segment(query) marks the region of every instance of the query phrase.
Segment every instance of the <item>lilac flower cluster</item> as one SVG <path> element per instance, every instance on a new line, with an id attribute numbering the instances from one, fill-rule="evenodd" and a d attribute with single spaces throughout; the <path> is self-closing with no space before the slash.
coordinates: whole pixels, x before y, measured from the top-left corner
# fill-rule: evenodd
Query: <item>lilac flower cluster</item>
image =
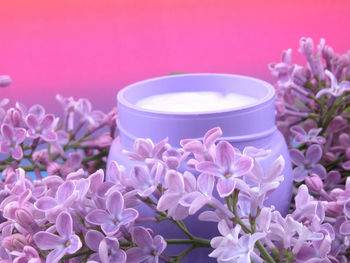
<path id="1" fill-rule="evenodd" d="M 282 62 L 269 65 L 272 72 L 277 78 L 276 91 L 277 124 L 290 144 L 290 154 L 294 165 L 295 195 L 288 215 L 282 216 L 273 206 L 267 207 L 264 202 L 283 180 L 284 159 L 280 156 L 264 171 L 259 161 L 269 155 L 270 151 L 248 146 L 241 151 L 222 139 L 222 130 L 218 127 L 209 130 L 201 140 L 185 139 L 180 142 L 181 148 L 173 148 L 165 139 L 157 143 L 141 138 L 135 140 L 133 151 L 123 153 L 136 163 L 129 170 L 113 160 L 108 168 L 108 181 L 105 177 L 106 155 L 116 132 L 116 108 L 107 114 L 92 109 L 90 101 L 83 99 L 76 100 L 57 95 L 57 100 L 62 106 L 64 114 L 62 119 L 48 113 L 39 104 L 28 108 L 19 103 L 7 109 L 8 99 L 0 100 L 0 169 L 3 178 L 0 182 L 0 262 L 131 262 L 179 262 L 194 249 L 202 247 L 213 249 L 208 256 L 221 263 L 238 262 L 242 263 L 257 262 L 280 263 L 301 262 L 314 263 L 319 262 L 344 263 L 349 261 L 350 231 L 350 181 L 347 177 L 350 171 L 349 102 L 350 54 L 338 55 L 322 39 L 315 53 L 312 39 L 301 38 L 300 51 L 307 59 L 307 67 L 292 64 L 291 50 L 283 51 Z M 213 222 L 221 234 L 208 239 L 192 234 L 182 220 L 188 217 L 194 217 L 199 221 Z M 185 234 L 186 238 L 174 239 L 155 234 L 149 225 L 155 230 L 158 222 L 168 221 Z M 176 255 L 168 255 L 166 247 L 186 244 L 188 248 Z M 142 204 L 154 212 L 151 216 L 138 207 Z M 4 78 L 3 87 L 10 84 L 10 78 Z"/>
<path id="2" fill-rule="evenodd" d="M 329 234 L 327 242 L 331 244 L 326 258 L 331 262 L 348 262 L 350 258 L 349 248 L 350 226 L 350 218 L 349 214 L 350 202 L 349 188 L 350 154 L 349 124 L 350 100 L 350 51 L 344 54 L 337 54 L 322 38 L 314 51 L 314 41 L 310 38 L 301 38 L 299 52 L 306 57 L 307 65 L 303 66 L 292 63 L 292 49 L 284 51 L 282 55 L 282 62 L 269 65 L 271 72 L 278 79 L 275 85 L 276 93 L 277 125 L 283 132 L 291 148 L 290 153 L 294 168 L 293 172 L 298 194 L 295 199 L 294 212 L 291 214 L 296 214 L 301 201 L 308 205 L 314 204 L 323 215 L 322 219 L 324 227 Z M 304 197 L 298 201 L 298 195 L 303 192 Z M 308 192 L 305 189 L 302 183 L 306 184 L 308 188 Z M 305 197 L 309 191 L 311 199 Z M 306 216 L 309 210 L 305 210 Z"/>

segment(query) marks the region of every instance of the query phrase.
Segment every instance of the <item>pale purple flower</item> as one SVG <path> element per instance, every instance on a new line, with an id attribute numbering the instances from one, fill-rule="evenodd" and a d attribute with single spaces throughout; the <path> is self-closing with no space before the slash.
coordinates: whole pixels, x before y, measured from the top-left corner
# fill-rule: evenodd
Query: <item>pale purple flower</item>
<path id="1" fill-rule="evenodd" d="M 327 70 L 325 71 L 326 75 L 330 78 L 331 83 L 331 87 L 329 88 L 325 88 L 321 90 L 316 94 L 316 98 L 320 98 L 322 95 L 327 94 L 328 94 L 335 97 L 341 96 L 344 92 L 346 92 L 350 91 L 350 81 L 343 81 L 338 84 L 338 82 L 336 78 L 333 74 L 333 73 Z"/>
<path id="2" fill-rule="evenodd" d="M 24 141 L 26 134 L 26 133 L 25 129 L 21 128 L 14 128 L 11 126 L 7 124 L 3 124 L 1 127 L 1 134 L 3 138 L 3 139 L 0 143 L 0 152 L 5 153 L 11 153 L 11 155 L 14 159 L 18 160 L 22 159 L 23 155 L 23 151 L 21 146 L 19 145 Z"/>
<path id="3" fill-rule="evenodd" d="M 40 198 L 35 202 L 34 206 L 40 211 L 45 212 L 46 217 L 50 222 L 54 222 L 58 214 L 70 208 L 73 204 L 79 197 L 79 193 L 76 189 L 75 184 L 71 181 L 67 181 L 58 187 L 58 188 L 54 198 L 50 196 L 44 196 Z"/>
<path id="4" fill-rule="evenodd" d="M 305 182 L 309 189 L 314 192 L 318 193 L 319 192 L 323 189 L 324 185 L 323 182 L 317 174 L 311 174 L 311 175 L 305 178 Z"/>
<path id="5" fill-rule="evenodd" d="M 296 125 L 290 128 L 291 132 L 294 136 L 294 142 L 299 144 L 304 143 L 309 143 L 324 144 L 326 141 L 325 137 L 319 136 L 319 134 L 322 130 L 322 128 L 314 129 L 312 129 L 307 132 L 306 132 L 304 128 L 298 125 Z"/>
<path id="6" fill-rule="evenodd" d="M 150 195 L 156 190 L 157 186 L 161 183 L 164 171 L 164 167 L 161 163 L 157 162 L 153 166 L 150 171 L 147 167 L 144 166 L 136 165 L 132 168 L 131 175 L 131 185 L 136 189 L 138 194 L 142 197 L 146 197 Z"/>
<path id="7" fill-rule="evenodd" d="M 201 172 L 211 174 L 218 177 L 217 188 L 220 197 L 227 197 L 232 193 L 235 188 L 236 183 L 235 179 L 241 177 L 249 172 L 253 167 L 253 159 L 249 157 L 241 156 L 237 155 L 233 147 L 229 143 L 225 141 L 221 141 L 216 148 L 216 163 L 205 161 L 200 163 L 196 165 L 196 169 Z"/>
<path id="8" fill-rule="evenodd" d="M 84 121 L 88 122 L 92 127 L 95 127 L 101 124 L 105 117 L 105 115 L 103 112 L 95 110 L 95 111 L 92 110 L 92 106 L 89 100 L 87 99 L 80 99 L 76 102 L 75 106 L 75 110 L 80 114 L 82 118 L 81 120 Z"/>
<path id="9" fill-rule="evenodd" d="M 151 234 L 143 227 L 135 227 L 132 232 L 132 239 L 134 243 L 138 246 L 127 250 L 127 263 L 139 263 L 141 262 L 146 263 L 159 263 L 159 258 L 166 247 L 166 242 L 162 236 L 158 235 L 152 238 Z"/>
<path id="10" fill-rule="evenodd" d="M 187 158 L 188 157 L 190 153 L 188 152 L 184 152 L 184 150 L 182 149 L 177 149 L 171 148 L 163 152 L 162 157 L 162 159 L 166 166 L 170 169 L 172 169 L 177 170 Z"/>
<path id="11" fill-rule="evenodd" d="M 195 159 L 193 159 L 189 160 L 187 165 L 192 168 L 195 168 L 195 165 L 203 161 L 213 161 L 215 158 L 215 143 L 219 137 L 221 137 L 223 133 L 220 127 L 215 127 L 207 132 L 204 136 L 203 138 L 203 142 L 200 141 L 195 139 L 185 139 L 180 141 L 180 143 L 183 148 L 186 152 L 190 152 L 194 154 Z"/>
<path id="12" fill-rule="evenodd" d="M 133 147 L 134 152 L 130 152 L 123 149 L 123 153 L 127 155 L 130 159 L 138 161 L 144 161 L 149 158 L 155 158 L 161 160 L 162 160 L 162 155 L 166 150 L 170 148 L 170 144 L 167 144 L 168 138 L 166 138 L 161 141 L 155 145 L 153 143 L 150 139 L 145 139 L 139 138 L 135 140 Z"/>
<path id="13" fill-rule="evenodd" d="M 107 237 L 102 240 L 99 245 L 99 251 L 98 249 L 100 259 L 102 263 L 113 263 L 115 262 L 122 263 L 126 262 L 127 257 L 125 252 L 121 249 L 119 247 L 119 243 L 118 239 L 114 238 Z"/>
<path id="14" fill-rule="evenodd" d="M 12 78 L 11 80 L 10 76 L 6 75 L 0 75 L 0 87 L 3 88 L 4 88 L 12 84 Z"/>
<path id="15" fill-rule="evenodd" d="M 189 207 L 189 213 L 190 215 L 194 214 L 205 205 L 211 201 L 212 197 L 212 195 L 215 183 L 215 179 L 214 176 L 207 174 L 201 174 L 198 176 L 197 183 L 197 187 L 198 191 L 194 191 L 186 194 L 181 198 L 179 202 L 182 206 L 187 207 Z"/>
<path id="16" fill-rule="evenodd" d="M 307 38 L 303 37 L 300 39 L 300 43 L 299 52 L 307 57 L 309 57 L 313 54 L 314 46 L 313 40 L 311 38 Z"/>
<path id="17" fill-rule="evenodd" d="M 278 63 L 273 63 L 269 64 L 269 68 L 273 76 L 277 77 L 279 81 L 279 85 L 283 85 L 287 83 L 289 83 L 286 86 L 290 85 L 291 75 L 294 69 L 294 65 L 292 63 L 292 49 L 287 49 L 289 50 L 284 50 L 282 53 L 282 59 L 281 57 L 282 62 Z"/>
<path id="18" fill-rule="evenodd" d="M 100 209 L 95 209 L 88 213 L 86 217 L 85 216 L 86 221 L 92 224 L 101 226 L 101 228 L 106 235 L 114 235 L 119 231 L 122 226 L 126 226 L 133 222 L 138 216 L 138 212 L 134 209 L 130 208 L 124 208 L 124 199 L 122 195 L 119 191 L 111 192 L 107 197 L 106 202 L 106 207 L 107 211 Z"/>
<path id="19" fill-rule="evenodd" d="M 326 177 L 326 169 L 322 165 L 318 163 L 321 159 L 322 155 L 322 147 L 316 144 L 312 144 L 307 150 L 305 155 L 300 151 L 293 148 L 290 152 L 291 160 L 297 167 L 293 169 L 294 181 L 299 182 L 303 181 L 306 177 L 308 175 L 315 173 L 320 176 L 321 179 Z"/>
<path id="20" fill-rule="evenodd" d="M 196 180 L 193 174 L 187 171 L 183 175 L 175 170 L 169 170 L 165 177 L 165 186 L 168 188 L 160 198 L 157 207 L 158 211 L 163 211 L 168 210 L 168 215 L 172 217 L 176 220 L 181 220 L 187 217 L 189 208 L 182 205 L 179 202 L 185 194 L 195 191 L 196 187 Z"/>
<path id="21" fill-rule="evenodd" d="M 57 140 L 57 135 L 55 131 L 54 132 L 55 126 L 55 118 L 53 114 L 47 114 L 40 119 L 35 115 L 33 114 L 29 114 L 26 118 L 26 122 L 28 127 L 27 136 L 32 139 L 40 138 L 45 141 L 48 142 L 53 142 Z"/>
<path id="22" fill-rule="evenodd" d="M 89 230 L 85 235 L 85 242 L 89 248 L 97 253 L 91 255 L 89 258 L 91 260 L 95 259 L 96 261 L 100 261 L 103 263 L 112 263 L 117 262 L 124 263 L 126 260 L 126 253 L 119 248 L 119 243 L 118 239 L 109 237 L 105 237 L 101 232 L 94 230 Z"/>
<path id="23" fill-rule="evenodd" d="M 42 261 L 37 250 L 30 246 L 24 246 L 23 250 L 22 252 L 16 251 L 11 252 L 11 255 L 15 256 L 15 258 L 13 261 L 13 263 L 27 263 L 25 262 L 32 263 L 41 263 Z"/>
<path id="24" fill-rule="evenodd" d="M 70 131 L 72 131 L 74 128 L 74 114 L 76 105 L 76 101 L 71 97 L 69 97 L 65 98 L 58 94 L 56 96 L 57 101 L 61 104 L 61 105 L 64 111 L 64 116 L 65 130 Z"/>
<path id="25" fill-rule="evenodd" d="M 298 188 L 298 192 L 295 198 L 295 211 L 291 214 L 293 218 L 299 222 L 303 222 L 305 224 L 310 224 L 315 221 L 322 223 L 325 217 L 325 208 L 322 202 L 316 200 L 309 194 L 308 189 L 306 185 L 302 185 Z"/>
<path id="26" fill-rule="evenodd" d="M 73 222 L 72 218 L 70 214 L 66 212 L 63 212 L 58 215 L 56 222 L 56 228 L 58 235 L 53 234 L 48 232 L 41 231 L 34 235 L 34 242 L 40 249 L 45 250 L 52 250 L 46 258 L 46 261 L 52 263 L 58 263 L 63 256 L 67 254 L 72 254 L 79 250 L 82 246 L 82 244 L 79 237 L 73 233 Z"/>
<path id="27" fill-rule="evenodd" d="M 27 239 L 24 235 L 17 233 L 16 234 L 10 235 L 3 238 L 1 242 L 1 246 L 9 250 L 10 251 L 14 251 L 14 250 L 18 251 L 22 251 L 24 247 L 25 246 L 29 243 Z"/>
<path id="28" fill-rule="evenodd" d="M 211 245 L 215 250 L 209 254 L 209 257 L 217 258 L 218 262 L 222 263 L 227 262 L 247 263 L 254 262 L 263 262 L 261 258 L 254 252 L 255 243 L 267 235 L 263 233 L 245 234 L 240 236 L 241 227 L 238 223 L 233 229 L 227 225 L 225 220 L 219 221 L 218 227 L 219 231 L 222 236 L 214 237 L 211 241 Z"/>

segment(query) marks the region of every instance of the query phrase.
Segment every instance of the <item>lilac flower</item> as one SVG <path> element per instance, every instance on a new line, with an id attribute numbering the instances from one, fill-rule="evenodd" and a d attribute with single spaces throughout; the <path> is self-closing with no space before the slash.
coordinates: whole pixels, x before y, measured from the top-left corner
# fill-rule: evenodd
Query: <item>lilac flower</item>
<path id="1" fill-rule="evenodd" d="M 222 136 L 222 131 L 220 127 L 217 127 L 210 130 L 204 135 L 203 142 L 200 141 L 195 139 L 189 139 L 181 140 L 180 143 L 183 148 L 186 152 L 191 152 L 194 154 L 195 158 L 196 159 L 192 159 L 186 164 L 190 167 L 194 169 L 196 164 L 203 161 L 213 161 L 215 157 L 215 143 L 218 138 Z"/>
<path id="2" fill-rule="evenodd" d="M 107 235 L 114 235 L 119 231 L 120 227 L 125 226 L 131 223 L 138 217 L 138 212 L 134 209 L 130 208 L 124 209 L 124 200 L 122 194 L 118 191 L 110 193 L 107 197 L 106 204 L 107 211 L 100 209 L 95 209 L 88 213 L 85 219 L 91 224 L 100 225 L 103 232 Z"/>
<path id="3" fill-rule="evenodd" d="M 233 147 L 227 141 L 222 141 L 217 145 L 216 152 L 216 158 L 217 164 L 212 162 L 205 161 L 197 164 L 196 169 L 201 172 L 211 174 L 218 177 L 217 190 L 221 198 L 222 197 L 226 197 L 230 195 L 233 191 L 236 183 L 235 178 L 241 177 L 249 172 L 253 167 L 253 159 L 249 157 L 241 156 L 237 155 Z"/>
<path id="4" fill-rule="evenodd" d="M 146 139 L 138 138 L 140 139 L 136 139 L 133 146 L 134 152 L 130 152 L 123 149 L 123 153 L 127 155 L 131 160 L 141 161 L 145 161 L 148 158 L 155 158 L 161 160 L 163 152 L 164 152 L 171 147 L 167 144 L 168 138 L 166 138 L 161 141 L 155 145 L 153 143 L 150 139 Z"/>
<path id="5" fill-rule="evenodd" d="M 82 244 L 79 237 L 73 233 L 73 223 L 72 218 L 70 214 L 66 212 L 63 212 L 58 215 L 56 222 L 56 228 L 58 235 L 53 234 L 48 232 L 41 231 L 34 235 L 34 241 L 39 248 L 43 250 L 49 250 L 54 249 L 47 255 L 46 261 L 49 262 L 55 263 L 59 262 L 62 257 L 67 254 L 72 254 L 79 250 L 82 246 Z"/>
<path id="6" fill-rule="evenodd" d="M 107 237 L 102 240 L 99 245 L 99 256 L 101 260 L 102 263 L 111 263 L 118 262 L 122 263 L 126 262 L 127 257 L 125 252 L 119 248 L 119 243 L 118 239 L 114 238 L 111 238 Z"/>
<path id="7" fill-rule="evenodd" d="M 0 75 L 0 87 L 3 88 L 7 87 L 7 86 L 11 85 L 12 81 L 10 77 L 11 76 L 5 75 Z"/>
<path id="8" fill-rule="evenodd" d="M 310 224 L 315 221 L 322 223 L 325 217 L 325 210 L 324 206 L 320 201 L 316 200 L 309 194 L 308 189 L 306 185 L 302 185 L 298 188 L 298 192 L 295 198 L 295 207 L 296 205 L 295 211 L 291 214 L 293 218 L 299 222 L 303 222 L 306 226 L 306 224 Z"/>
<path id="9" fill-rule="evenodd" d="M 179 202 L 183 196 L 187 193 L 193 192 L 196 188 L 196 181 L 194 176 L 190 172 L 186 171 L 183 175 L 175 170 L 169 170 L 165 177 L 165 184 L 168 189 L 164 193 L 160 198 L 157 207 L 158 211 L 163 211 L 168 210 L 168 215 L 172 217 L 175 220 L 182 220 L 188 216 L 188 207 L 185 207 Z"/>
<path id="10" fill-rule="evenodd" d="M 322 156 L 322 149 L 318 144 L 314 144 L 307 149 L 305 157 L 303 153 L 299 150 L 293 149 L 290 152 L 291 159 L 293 163 L 298 166 L 293 170 L 294 179 L 297 183 L 303 181 L 306 177 L 308 175 L 315 173 L 320 176 L 321 179 L 325 178 L 326 174 L 326 169 L 320 164 L 318 164 Z"/>
<path id="11" fill-rule="evenodd" d="M 71 181 L 67 181 L 59 186 L 56 193 L 55 198 L 48 196 L 42 197 L 35 202 L 34 206 L 40 211 L 45 212 L 46 217 L 50 222 L 54 222 L 57 216 L 57 215 L 71 207 L 74 202 L 78 199 L 79 194 L 76 190 L 75 184 Z"/>
<path id="12" fill-rule="evenodd" d="M 273 76 L 277 77 L 279 80 L 279 85 L 283 85 L 286 86 L 290 85 L 291 75 L 294 69 L 294 65 L 292 63 L 292 49 L 287 49 L 289 50 L 284 50 L 282 53 L 282 62 L 278 63 L 273 63 L 269 64 L 269 68 Z"/>
<path id="13" fill-rule="evenodd" d="M 10 254 L 16 257 L 13 261 L 13 263 L 26 263 L 24 262 L 33 263 L 41 263 L 42 261 L 42 259 L 40 257 L 38 252 L 33 247 L 29 246 L 25 246 L 22 252 L 14 251 Z"/>
<path id="14" fill-rule="evenodd" d="M 159 263 L 159 258 L 166 247 L 166 243 L 163 237 L 157 234 L 153 239 L 148 230 L 143 227 L 135 227 L 132 232 L 132 239 L 134 243 L 136 243 L 137 247 L 127 250 L 127 263 L 137 263 L 141 262 L 150 263 Z"/>
<path id="15" fill-rule="evenodd" d="M 76 112 L 78 112 L 82 117 L 82 121 L 86 121 L 93 127 L 100 125 L 103 120 L 105 116 L 105 114 L 103 112 L 99 111 L 93 111 L 92 108 L 90 101 L 86 99 L 80 99 L 76 102 L 75 106 Z"/>
<path id="16" fill-rule="evenodd" d="M 290 128 L 291 132 L 294 136 L 294 142 L 299 144 L 304 143 L 309 143 L 324 144 L 326 141 L 324 137 L 318 135 L 322 130 L 322 128 L 314 129 L 309 130 L 309 132 L 306 132 L 303 127 L 299 126 L 300 125 L 296 125 Z"/>
<path id="17" fill-rule="evenodd" d="M 7 124 L 3 124 L 1 127 L 1 133 L 3 137 L 3 141 L 0 141 L 0 152 L 5 153 L 11 153 L 12 157 L 17 160 L 18 160 L 22 159 L 23 155 L 23 151 L 20 145 L 24 140 L 25 138 L 26 133 L 25 129 L 21 128 L 14 128 L 11 126 Z"/>
<path id="18" fill-rule="evenodd" d="M 72 131 L 74 128 L 74 114 L 76 106 L 76 101 L 71 97 L 65 98 L 58 94 L 56 96 L 57 101 L 61 104 L 61 105 L 64 111 L 64 116 L 65 130 Z"/>
<path id="19" fill-rule="evenodd" d="M 162 159 L 167 167 L 170 169 L 172 169 L 177 170 L 185 160 L 186 160 L 190 153 L 188 152 L 184 152 L 184 150 L 180 149 L 175 149 L 171 148 L 163 152 L 162 157 Z"/>
<path id="20" fill-rule="evenodd" d="M 158 185 L 162 180 L 163 172 L 164 168 L 163 165 L 158 162 L 157 163 L 153 165 L 152 169 L 149 171 L 146 167 L 137 165 L 133 167 L 131 174 L 131 183 L 141 197 L 146 197 L 152 194 L 156 189 Z"/>
<path id="21" fill-rule="evenodd" d="M 316 98 L 320 98 L 322 95 L 327 94 L 328 94 L 335 97 L 341 96 L 344 92 L 346 92 L 350 91 L 350 81 L 343 81 L 338 84 L 338 82 L 336 78 L 333 74 L 333 73 L 327 70 L 325 72 L 328 77 L 330 78 L 331 82 L 331 87 L 329 88 L 325 88 L 321 90 L 316 94 Z"/>
<path id="22" fill-rule="evenodd" d="M 215 178 L 211 175 L 207 174 L 200 174 L 198 177 L 197 181 L 197 185 L 198 191 L 194 191 L 184 195 L 180 200 L 179 202 L 182 206 L 187 207 L 189 207 L 189 213 L 190 215 L 194 214 L 205 205 L 211 201 L 212 197 L 213 190 L 215 182 Z"/>
<path id="23" fill-rule="evenodd" d="M 102 233 L 94 230 L 89 230 L 85 236 L 85 241 L 88 247 L 92 250 L 97 252 L 89 257 L 90 260 L 94 260 L 99 261 L 99 260 L 103 263 L 110 263 L 117 262 L 124 263 L 126 260 L 126 253 L 119 248 L 119 243 L 118 239 L 109 237 L 105 238 Z"/>
<path id="24" fill-rule="evenodd" d="M 221 263 L 228 262 L 248 263 L 253 262 L 262 262 L 262 260 L 254 251 L 255 243 L 267 235 L 264 233 L 258 233 L 242 235 L 243 236 L 239 237 L 241 230 L 241 226 L 237 224 L 234 229 L 230 229 L 227 224 L 225 220 L 219 221 L 218 227 L 219 231 L 222 236 L 218 237 L 214 237 L 211 241 L 211 245 L 214 249 L 214 251 L 208 255 L 210 257 L 218 258 L 216 259 Z"/>
<path id="25" fill-rule="evenodd" d="M 53 142 L 57 140 L 57 135 L 55 131 L 54 130 L 54 126 L 55 118 L 53 114 L 46 114 L 42 119 L 38 119 L 38 117 L 37 116 L 33 114 L 29 114 L 26 118 L 26 122 L 29 128 L 27 132 L 28 137 L 32 139 L 40 138 L 47 142 Z"/>

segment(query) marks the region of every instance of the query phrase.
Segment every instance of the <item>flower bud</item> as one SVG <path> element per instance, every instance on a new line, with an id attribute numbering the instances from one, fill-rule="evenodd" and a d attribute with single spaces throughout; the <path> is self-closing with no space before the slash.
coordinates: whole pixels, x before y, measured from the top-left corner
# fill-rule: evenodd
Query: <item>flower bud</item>
<path id="1" fill-rule="evenodd" d="M 306 184 L 310 190 L 317 193 L 318 192 L 322 189 L 323 189 L 323 183 L 319 176 L 317 174 L 313 173 L 305 179 Z"/>
<path id="2" fill-rule="evenodd" d="M 20 251 L 22 251 L 24 247 L 24 246 L 28 245 L 28 243 L 26 237 L 21 234 L 13 234 L 13 235 L 5 237 L 2 241 L 2 247 L 3 247 L 11 251 L 15 250 Z"/>
<path id="3" fill-rule="evenodd" d="M 323 160 L 326 162 L 331 162 L 335 160 L 336 160 L 336 155 L 334 153 L 330 152 L 326 152 L 323 156 Z"/>
<path id="4" fill-rule="evenodd" d="M 1 75 L 0 78 L 0 87 L 6 87 L 12 84 L 12 80 L 11 80 L 10 76 L 5 75 Z"/>

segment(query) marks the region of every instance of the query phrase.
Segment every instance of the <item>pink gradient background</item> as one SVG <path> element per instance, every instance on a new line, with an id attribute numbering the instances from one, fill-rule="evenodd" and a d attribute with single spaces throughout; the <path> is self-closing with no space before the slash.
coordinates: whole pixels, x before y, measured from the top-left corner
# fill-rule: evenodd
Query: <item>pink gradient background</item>
<path id="1" fill-rule="evenodd" d="M 15 82 L 10 88 L 0 89 L 0 98 L 8 97 L 13 101 L 21 101 L 28 105 L 40 103 L 55 113 L 61 112 L 55 100 L 55 94 L 59 93 L 65 96 L 84 97 L 89 98 L 93 103 L 94 108 L 107 110 L 115 105 L 117 91 L 126 85 L 139 80 L 167 74 L 174 71 L 195 72 L 217 72 L 243 74 L 273 81 L 267 68 L 268 62 L 279 61 L 281 51 L 290 47 L 294 49 L 294 57 L 297 62 L 303 62 L 302 57 L 296 52 L 300 36 L 312 36 L 317 42 L 321 36 L 340 53 L 350 49 L 350 0 L 335 1 L 262 1 L 258 0 L 238 1 L 230 0 L 102 0 L 0 0 L 0 74 L 10 74 Z"/>

